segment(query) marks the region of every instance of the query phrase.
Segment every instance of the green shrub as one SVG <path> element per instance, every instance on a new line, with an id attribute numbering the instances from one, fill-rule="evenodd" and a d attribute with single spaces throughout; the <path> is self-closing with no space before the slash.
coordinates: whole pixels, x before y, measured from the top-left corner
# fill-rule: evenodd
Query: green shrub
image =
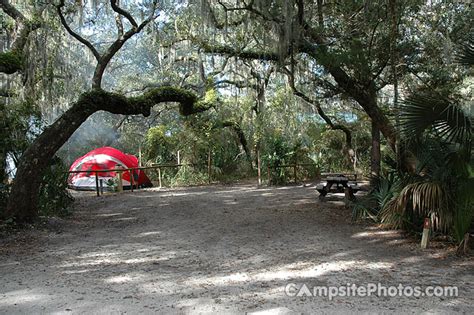
<path id="1" fill-rule="evenodd" d="M 67 182 L 68 174 L 66 173 L 67 169 L 65 165 L 60 160 L 56 158 L 53 165 L 45 172 L 40 190 L 39 201 L 39 212 L 40 216 L 65 216 L 70 214 L 73 198 L 67 190 Z"/>

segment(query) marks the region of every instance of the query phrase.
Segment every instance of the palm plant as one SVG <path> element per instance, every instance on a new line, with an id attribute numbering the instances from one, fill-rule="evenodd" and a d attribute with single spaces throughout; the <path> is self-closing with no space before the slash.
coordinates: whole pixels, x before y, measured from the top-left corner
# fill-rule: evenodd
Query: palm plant
<path id="1" fill-rule="evenodd" d="M 404 172 L 402 189 L 390 199 L 380 211 L 380 220 L 391 227 L 398 228 L 403 226 L 405 220 L 411 215 L 431 218 L 433 229 L 451 232 L 459 243 L 466 242 L 466 236 L 471 224 L 474 214 L 474 178 L 472 168 L 472 117 L 463 110 L 462 103 L 459 99 L 444 95 L 433 91 L 411 95 L 403 101 L 400 111 L 400 125 L 401 135 L 405 142 L 403 147 L 415 157 L 415 165 L 411 172 Z M 458 58 L 460 63 L 471 66 L 474 64 L 474 35 L 463 47 L 462 53 Z"/>
<path id="2" fill-rule="evenodd" d="M 413 223 L 416 218 L 430 217 L 433 228 L 445 232 L 452 232 L 458 242 L 461 242 L 465 234 L 469 229 L 474 212 L 474 179 L 471 167 L 472 157 L 471 153 L 472 131 L 471 118 L 456 105 L 446 102 L 443 109 L 440 102 L 429 102 L 430 98 L 426 98 L 426 102 L 421 102 L 421 96 L 416 96 L 416 102 L 409 98 L 405 102 L 402 107 L 401 117 L 402 129 L 406 139 L 405 150 L 409 151 L 415 158 L 414 166 L 411 172 L 401 172 L 400 177 L 400 189 L 394 192 L 391 199 L 385 201 L 379 215 L 381 222 L 393 228 L 406 227 L 407 223 Z M 456 113 L 456 119 L 452 119 L 452 115 L 445 113 L 449 111 Z M 433 111 L 434 106 L 442 109 L 438 111 Z"/>
<path id="3" fill-rule="evenodd" d="M 464 64 L 462 65 L 470 66 L 474 65 L 474 34 L 471 34 L 470 38 L 464 43 L 461 49 L 461 52 L 458 57 L 459 63 Z"/>
<path id="4" fill-rule="evenodd" d="M 352 220 L 366 219 L 370 219 L 375 222 L 379 222 L 380 220 L 381 211 L 386 208 L 388 204 L 399 191 L 400 187 L 400 179 L 395 172 L 390 172 L 372 177 L 371 181 L 373 188 L 369 193 L 366 198 L 360 198 L 355 204 L 352 213 Z"/>

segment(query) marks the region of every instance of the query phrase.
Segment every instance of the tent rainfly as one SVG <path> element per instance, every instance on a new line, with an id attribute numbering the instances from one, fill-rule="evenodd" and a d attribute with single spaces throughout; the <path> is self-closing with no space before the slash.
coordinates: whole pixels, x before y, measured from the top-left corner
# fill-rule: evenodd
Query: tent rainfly
<path id="1" fill-rule="evenodd" d="M 134 168 L 138 167 L 138 160 L 136 156 L 123 153 L 121 151 L 111 147 L 103 147 L 91 151 L 78 159 L 70 166 L 70 171 L 87 171 L 79 173 L 71 173 L 68 179 L 68 184 L 70 188 L 78 190 L 96 190 L 95 175 L 95 171 L 99 170 L 114 169 L 118 166 L 125 168 Z M 133 178 L 134 188 L 143 187 L 151 187 L 152 183 L 146 175 L 143 170 L 132 170 Z M 112 183 L 114 178 L 118 176 L 116 172 L 102 172 L 98 174 L 98 178 L 103 180 L 104 188 L 110 187 L 109 183 Z M 130 189 L 131 184 L 130 171 L 123 172 L 122 181 L 124 189 Z"/>

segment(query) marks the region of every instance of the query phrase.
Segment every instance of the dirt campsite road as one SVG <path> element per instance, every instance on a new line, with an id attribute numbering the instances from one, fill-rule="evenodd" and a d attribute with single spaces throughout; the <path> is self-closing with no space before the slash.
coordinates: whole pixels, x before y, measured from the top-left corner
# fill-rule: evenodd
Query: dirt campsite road
<path id="1" fill-rule="evenodd" d="M 474 260 L 467 258 L 460 259 L 432 249 L 422 252 L 414 242 L 407 242 L 396 232 L 379 230 L 350 222 L 350 211 L 334 201 L 319 202 L 313 187 L 291 186 L 285 187 L 257 188 L 251 185 L 238 185 L 140 191 L 100 197 L 83 197 L 76 199 L 76 213 L 70 218 L 53 224 L 49 229 L 0 241 L 0 313 L 11 314 L 52 313 L 56 314 L 127 313 L 241 313 L 266 314 L 375 312 L 436 313 L 474 313 Z M 364 286 L 374 282 L 386 286 L 410 285 L 425 288 L 429 286 L 458 286 L 458 297 L 334 297 L 331 301 L 327 297 L 289 296 L 285 294 L 285 286 L 292 295 L 295 291 L 291 283 L 300 286 L 345 286 L 349 283 Z"/>

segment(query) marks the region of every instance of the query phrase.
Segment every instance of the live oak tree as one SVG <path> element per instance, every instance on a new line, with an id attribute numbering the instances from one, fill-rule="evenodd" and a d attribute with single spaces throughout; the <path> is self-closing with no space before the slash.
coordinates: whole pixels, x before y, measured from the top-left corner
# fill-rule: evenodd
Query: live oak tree
<path id="1" fill-rule="evenodd" d="M 381 99 L 382 91 L 388 88 L 390 96 L 392 84 L 407 89 L 435 76 L 426 73 L 436 73 L 440 67 L 437 52 L 433 48 L 440 43 L 439 37 L 423 34 L 435 28 L 446 37 L 453 36 L 449 21 L 463 19 L 465 9 L 462 4 L 454 5 L 445 16 L 442 5 L 432 4 L 437 10 L 433 16 L 424 1 L 413 0 L 405 1 L 305 1 L 259 0 L 219 1 L 209 0 L 181 2 L 179 15 L 163 14 L 159 20 L 168 22 L 166 28 L 154 19 L 157 9 L 151 0 L 145 2 L 151 5 L 142 16 L 136 7 L 130 6 L 127 12 L 127 1 L 106 1 L 107 9 L 101 1 L 96 13 L 116 17 L 106 24 L 100 18 L 88 23 L 81 35 L 76 22 L 71 23 L 70 17 L 76 11 L 81 16 L 81 4 L 59 1 L 46 5 L 32 14 L 23 13 L 5 0 L 0 0 L 0 8 L 15 22 L 16 34 L 9 50 L 0 54 L 0 72 L 13 77 L 17 72 L 31 79 L 38 76 L 28 74 L 28 57 L 32 52 L 28 45 L 53 19 L 55 24 L 72 39 L 90 51 L 73 61 L 75 66 L 82 68 L 81 76 L 93 74 L 86 93 L 79 93 L 66 88 L 50 94 L 49 103 L 63 102 L 56 96 L 62 92 L 75 100 L 72 106 L 39 136 L 24 153 L 18 167 L 7 214 L 23 220 L 33 218 L 36 214 L 37 189 L 41 179 L 41 172 L 58 149 L 91 114 L 101 110 L 124 115 L 149 115 L 154 104 L 166 102 L 178 102 L 183 115 L 205 110 L 210 105 L 203 96 L 209 87 L 238 85 L 243 82 L 222 82 L 230 77 L 225 66 L 220 69 L 222 76 L 209 72 L 211 56 L 227 56 L 217 60 L 227 60 L 243 73 L 249 72 L 245 82 L 257 105 L 272 101 L 272 93 L 277 90 L 275 81 L 286 78 L 287 88 L 304 103 L 309 104 L 329 128 L 340 132 L 344 136 L 345 152 L 352 164 L 355 160 L 354 147 L 356 130 L 343 116 L 350 111 L 365 120 L 367 116 L 372 120 L 374 148 L 381 144 L 377 137 L 381 131 L 391 149 L 396 150 L 398 140 L 393 115 L 397 111 Z M 240 113 L 231 120 L 220 119 L 220 125 L 234 131 L 248 157 L 252 158 L 248 146 L 254 145 L 255 119 L 238 120 Z M 146 46 L 146 50 L 139 62 L 127 60 L 127 51 L 134 53 L 137 45 Z M 112 40 L 90 36 L 90 31 L 104 29 L 115 36 Z M 261 66 L 256 72 L 243 66 L 237 60 L 250 64 L 249 59 Z M 165 72 L 158 69 L 165 59 L 171 71 Z M 128 63 L 138 71 L 130 71 L 119 62 Z M 260 113 L 261 125 L 270 124 Z M 137 44 L 131 47 L 131 38 L 137 39 Z M 180 48 L 180 56 L 175 56 L 172 52 Z M 340 103 L 350 104 L 340 111 Z M 92 71 L 88 59 L 93 59 L 94 66 Z M 170 78 L 169 83 L 163 84 L 163 77 Z M 135 19 L 141 15 L 141 24 Z M 423 49 L 416 47 L 422 41 Z M 267 70 L 272 76 L 267 79 Z M 172 72 L 176 68 L 184 70 Z"/>
<path id="2" fill-rule="evenodd" d="M 100 51 L 85 37 L 75 31 L 68 23 L 64 12 L 66 4 L 63 0 L 55 5 L 55 9 L 62 25 L 69 35 L 87 47 L 96 59 L 96 66 L 92 77 L 90 90 L 80 95 L 74 104 L 52 124 L 45 129 L 31 144 L 22 155 L 11 190 L 5 216 L 15 218 L 20 222 L 33 220 L 37 215 L 38 194 L 43 172 L 56 152 L 69 138 L 74 132 L 89 116 L 98 111 L 107 111 L 115 114 L 148 116 L 152 107 L 158 103 L 169 102 L 179 102 L 180 114 L 189 115 L 208 109 L 209 104 L 193 92 L 170 86 L 163 86 L 149 90 L 139 96 L 127 97 L 123 95 L 102 90 L 102 82 L 105 71 L 111 60 L 129 39 L 140 32 L 157 17 L 157 1 L 152 1 L 148 16 L 139 23 L 132 14 L 120 6 L 117 0 L 111 0 L 110 5 L 116 16 L 117 38 L 104 50 Z M 22 60 L 25 44 L 31 34 L 40 24 L 41 16 L 35 16 L 35 21 L 30 21 L 18 10 L 6 0 L 1 0 L 0 8 L 15 21 L 17 28 L 17 36 L 9 51 L 0 54 L 0 72 L 8 74 L 24 71 Z M 130 25 L 129 30 L 124 29 L 126 24 Z"/>
<path id="3" fill-rule="evenodd" d="M 231 55 L 239 58 L 272 61 L 280 65 L 280 69 L 289 74 L 289 82 L 296 94 L 315 106 L 323 119 L 332 128 L 345 125 L 332 123 L 329 116 L 324 115 L 324 108 L 318 105 L 323 97 L 314 92 L 325 83 L 331 83 L 337 92 L 353 99 L 372 121 L 373 139 L 373 171 L 377 174 L 380 167 L 379 132 L 383 134 L 390 148 L 403 158 L 407 152 L 399 152 L 396 125 L 399 81 L 410 75 L 426 77 L 426 73 L 414 71 L 417 59 L 426 54 L 420 46 L 424 38 L 432 36 L 429 32 L 424 34 L 422 24 L 426 29 L 444 33 L 447 40 L 451 36 L 459 36 L 460 30 L 469 30 L 469 17 L 473 14 L 469 4 L 428 4 L 423 1 L 365 1 L 245 0 L 241 1 L 221 0 L 203 0 L 201 4 L 200 16 L 208 27 L 204 29 L 190 30 L 190 38 L 207 53 Z M 390 87 L 393 98 L 392 107 L 387 107 L 385 102 L 380 102 L 380 90 Z M 347 148 L 350 153 L 350 134 L 348 128 L 340 128 L 346 135 Z M 432 62 L 437 63 L 436 57 L 431 55 Z M 319 82 L 311 85 L 310 81 Z"/>
<path id="4" fill-rule="evenodd" d="M 215 1 L 222 6 L 208 5 L 211 17 L 211 23 L 218 18 L 218 14 L 214 8 L 219 7 L 229 19 L 235 11 L 264 25 L 265 30 L 274 30 L 274 41 L 278 41 L 278 51 L 267 47 L 250 49 L 233 47 L 217 42 L 200 42 L 201 46 L 210 53 L 216 53 L 234 55 L 240 58 L 246 58 L 270 60 L 290 63 L 302 54 L 311 57 L 314 63 L 321 65 L 325 71 L 331 75 L 338 87 L 355 100 L 363 109 L 386 138 L 390 146 L 394 149 L 396 141 L 396 133 L 393 125 L 377 102 L 377 92 L 381 87 L 378 80 L 389 60 L 370 61 L 378 56 L 372 56 L 375 45 L 382 46 L 385 34 L 379 30 L 382 18 L 386 8 L 382 5 L 375 5 L 369 8 L 368 12 L 363 11 L 366 4 L 359 5 L 347 3 L 333 4 L 317 1 L 316 5 L 305 1 L 254 1 L 241 1 L 239 5 L 232 1 Z M 345 27 L 338 25 L 336 18 L 345 19 Z M 337 31 L 351 31 L 351 34 L 333 34 Z M 367 20 L 366 27 L 362 22 L 363 18 Z M 353 14 L 350 19 L 345 14 Z M 230 22 L 228 28 L 232 27 Z M 335 11 L 331 11 L 332 6 Z"/>

